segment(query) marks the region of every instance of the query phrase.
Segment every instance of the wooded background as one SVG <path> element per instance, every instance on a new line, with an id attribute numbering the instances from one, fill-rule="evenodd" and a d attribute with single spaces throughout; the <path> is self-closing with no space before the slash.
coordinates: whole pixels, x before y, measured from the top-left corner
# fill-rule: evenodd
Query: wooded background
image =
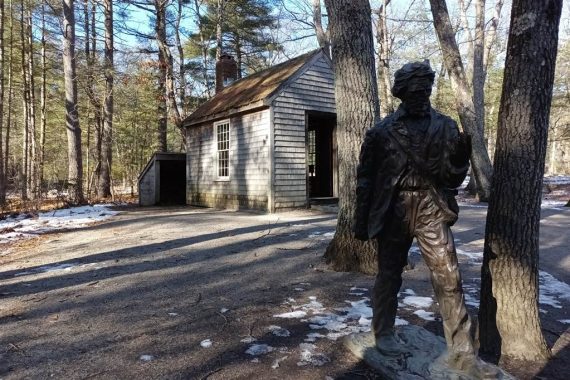
<path id="1" fill-rule="evenodd" d="M 214 71 L 216 59 L 223 53 L 234 55 L 241 77 L 319 47 L 330 48 L 327 11 L 319 0 L 162 0 L 118 1 L 102 0 L 60 1 L 0 0 L 0 72 L 0 204 L 6 199 L 37 199 L 58 194 L 74 202 L 121 193 L 136 193 L 137 176 L 154 151 L 185 151 L 182 120 L 202 102 L 214 95 Z M 477 128 L 484 130 L 484 153 L 493 159 L 511 6 L 510 1 L 448 0 L 450 29 L 436 18 L 437 34 L 432 17 L 433 3 L 446 3 L 425 0 L 389 1 L 370 1 L 381 117 L 390 112 L 398 105 L 389 92 L 394 71 L 407 61 L 428 59 L 439 74 L 432 98 L 433 106 L 461 121 L 464 129 Z M 565 4 L 560 27 L 560 36 L 549 131 L 546 170 L 548 174 L 570 174 L 570 6 Z M 463 99 L 465 107 L 472 107 L 477 118 L 470 121 L 457 112 L 456 99 Z M 448 31 L 457 42 L 459 55 L 455 55 L 443 36 Z M 459 63 L 463 65 L 463 74 L 444 61 Z"/>

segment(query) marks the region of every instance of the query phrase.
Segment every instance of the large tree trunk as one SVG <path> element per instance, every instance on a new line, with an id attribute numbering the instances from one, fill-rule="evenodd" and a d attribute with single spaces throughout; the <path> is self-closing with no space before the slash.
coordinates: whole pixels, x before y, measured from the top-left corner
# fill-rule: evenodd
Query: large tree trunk
<path id="1" fill-rule="evenodd" d="M 472 137 L 472 145 L 473 147 L 471 159 L 473 172 L 476 178 L 480 200 L 484 201 L 488 200 L 490 193 L 492 170 L 491 162 L 486 148 L 484 140 L 476 113 L 471 93 L 449 16 L 445 0 L 430 0 L 432 14 L 435 28 L 443 55 L 446 68 L 456 93 L 456 106 L 463 129 Z"/>
<path id="2" fill-rule="evenodd" d="M 163 49 L 159 48 L 158 55 L 159 72 L 158 85 L 158 150 L 165 153 L 168 149 L 167 144 L 167 123 L 168 119 L 167 98 L 166 90 L 167 72 L 167 58 L 164 53 Z M 156 13 L 156 22 L 155 29 L 157 41 L 166 41 L 166 2 L 163 0 L 154 0 L 154 2 Z"/>
<path id="3" fill-rule="evenodd" d="M 563 0 L 513 0 L 501 102 L 499 114 L 498 139 L 494 160 L 495 170 L 486 226 L 484 256 L 482 271 L 481 305 L 479 314 L 481 351 L 501 356 L 501 360 L 515 359 L 533 361 L 549 359 L 550 354 L 541 331 L 538 304 L 538 263 L 540 207 L 554 73 L 557 52 L 558 28 Z"/>
<path id="4" fill-rule="evenodd" d="M 4 0 L 0 0 L 0 205 L 4 205 L 6 198 L 6 178 L 4 170 L 4 163 L 7 158 L 4 157 L 3 142 L 3 126 L 4 112 L 3 108 L 4 104 L 4 62 L 5 58 L 4 49 Z"/>
<path id="5" fill-rule="evenodd" d="M 339 170 L 339 207 L 337 228 L 333 239 L 326 250 L 325 257 L 335 270 L 350 271 L 360 271 L 371 274 L 377 271 L 375 248 L 371 242 L 364 243 L 355 239 L 352 230 L 354 223 L 356 200 L 356 170 L 359 158 L 360 147 L 367 129 L 373 126 L 379 115 L 379 109 L 375 69 L 370 6 L 368 0 L 324 0 L 328 12 L 335 80 L 335 95 L 337 115 L 338 164 Z"/>
<path id="6" fill-rule="evenodd" d="M 68 145 L 68 200 L 72 203 L 76 204 L 83 203 L 83 186 L 82 182 L 83 178 L 81 144 L 81 131 L 79 123 L 77 92 L 76 60 L 75 51 L 75 27 L 74 0 L 62 0 L 63 12 L 63 62 L 65 89 L 66 126 Z"/>
<path id="7" fill-rule="evenodd" d="M 106 86 L 103 107 L 103 123 L 101 131 L 101 155 L 99 177 L 97 191 L 98 197 L 109 197 L 111 193 L 112 148 L 113 110 L 113 105 L 114 55 L 113 51 L 114 47 L 113 40 L 113 6 L 111 0 L 104 0 L 105 31 L 105 59 L 104 64 L 105 82 Z"/>

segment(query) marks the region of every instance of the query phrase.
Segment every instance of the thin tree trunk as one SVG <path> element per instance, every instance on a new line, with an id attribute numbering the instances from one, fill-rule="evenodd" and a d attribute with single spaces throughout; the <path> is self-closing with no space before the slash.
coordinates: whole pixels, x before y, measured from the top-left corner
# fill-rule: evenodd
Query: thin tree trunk
<path id="1" fill-rule="evenodd" d="M 20 23 L 21 59 L 22 91 L 22 108 L 23 112 L 22 123 L 22 158 L 20 174 L 20 187 L 21 197 L 24 201 L 28 199 L 29 156 L 29 108 L 27 74 L 26 51 L 24 4 L 24 0 L 20 0 Z"/>
<path id="2" fill-rule="evenodd" d="M 225 0 L 217 0 L 217 10 L 216 33 L 216 62 L 219 61 L 223 52 L 223 42 L 222 38 L 223 34 L 224 10 L 224 4 Z"/>
<path id="3" fill-rule="evenodd" d="M 81 131 L 79 123 L 77 92 L 76 60 L 75 51 L 75 27 L 74 0 L 62 0 L 63 12 L 63 62 L 65 89 L 66 126 L 68 145 L 68 199 L 71 203 L 78 204 L 84 202 L 83 193 L 83 178 L 81 144 Z"/>
<path id="4" fill-rule="evenodd" d="M 456 95 L 456 106 L 463 129 L 471 136 L 473 149 L 471 158 L 472 170 L 476 178 L 478 186 L 478 194 L 481 201 L 487 201 L 490 194 L 492 167 L 482 134 L 480 132 L 479 121 L 476 114 L 473 100 L 459 51 L 454 35 L 445 0 L 430 0 L 435 29 L 439 40 L 447 71 L 450 77 L 452 85 L 455 89 Z"/>
<path id="5" fill-rule="evenodd" d="M 41 117 L 40 132 L 39 162 L 38 167 L 38 178 L 39 188 L 41 192 L 43 184 L 44 176 L 45 152 L 46 126 L 47 125 L 46 108 L 47 86 L 47 73 L 46 38 L 45 11 L 45 2 L 42 0 L 41 26 L 42 30 L 41 39 L 41 77 L 40 100 Z"/>
<path id="6" fill-rule="evenodd" d="M 106 82 L 103 114 L 104 118 L 101 136 L 101 162 L 97 193 L 98 197 L 107 197 L 111 195 L 112 145 L 113 119 L 113 105 L 114 59 L 113 22 L 113 5 L 111 0 L 104 0 L 105 29 L 105 59 L 104 63 L 105 83 Z"/>
<path id="7" fill-rule="evenodd" d="M 551 356 L 541 330 L 538 302 L 538 275 L 540 206 L 548 132 L 549 114 L 551 105 L 558 37 L 558 30 L 563 0 L 513 0 L 499 118 L 497 146 L 494 159 L 495 171 L 487 218 L 482 275 L 481 302 L 479 316 L 481 351 L 500 356 L 503 362 L 512 359 L 531 361 L 545 361 Z"/>
<path id="8" fill-rule="evenodd" d="M 3 165 L 3 169 L 6 181 L 6 193 L 8 189 L 9 158 L 10 156 L 10 135 L 12 124 L 12 112 L 13 90 L 13 28 L 13 15 L 12 0 L 9 0 L 8 8 L 9 10 L 9 33 L 10 37 L 9 42 L 9 55 L 8 78 L 8 96 L 7 107 L 6 126 L 5 149 L 4 154 L 5 158 L 4 162 L 0 164 Z"/>
<path id="9" fill-rule="evenodd" d="M 312 4 L 313 14 L 313 22 L 315 29 L 317 40 L 319 45 L 330 58 L 331 51 L 330 50 L 331 46 L 329 33 L 323 28 L 322 24 L 321 1 L 319 0 L 313 0 Z"/>
<path id="10" fill-rule="evenodd" d="M 465 43 L 467 47 L 467 57 L 466 62 L 468 63 L 466 68 L 467 76 L 472 76 L 473 66 L 469 64 L 473 62 L 474 54 L 474 38 L 470 28 L 467 16 L 467 11 L 472 1 L 470 0 L 466 4 L 464 0 L 458 0 L 460 13 L 460 26 L 466 34 L 466 39 Z"/>
<path id="11" fill-rule="evenodd" d="M 166 86 L 167 76 L 167 66 L 168 68 L 167 58 L 164 53 L 164 49 L 159 48 L 158 55 L 159 72 L 158 85 L 158 94 L 159 98 L 158 105 L 158 151 L 167 152 L 167 119 L 168 115 Z M 156 22 L 155 29 L 157 41 L 160 47 L 160 41 L 166 41 L 166 17 L 165 0 L 154 0 L 154 2 L 156 13 Z"/>
<path id="12" fill-rule="evenodd" d="M 202 57 L 202 73 L 204 80 L 204 84 L 208 98 L 212 98 L 212 89 L 209 82 L 208 77 L 208 46 L 204 34 L 204 27 L 201 16 L 200 7 L 202 2 L 198 0 L 194 0 L 194 3 L 196 15 L 198 29 L 200 41 L 200 45 Z"/>
<path id="13" fill-rule="evenodd" d="M 34 44 L 32 28 L 32 13 L 31 9 L 27 9 L 26 26 L 26 34 L 28 42 L 27 46 L 28 82 L 29 118 L 29 150 L 30 154 L 29 161 L 29 182 L 28 191 L 31 198 L 36 199 L 40 197 L 37 172 L 38 166 L 36 140 L 36 119 L 35 96 L 34 62 Z"/>
<path id="14" fill-rule="evenodd" d="M 391 0 L 384 0 L 377 13 L 378 14 L 378 18 L 376 39 L 379 46 L 378 53 L 378 77 L 380 100 L 380 116 L 384 117 L 394 111 L 393 99 L 391 93 L 390 63 L 390 44 L 388 36 L 387 21 L 387 6 L 390 4 Z"/>
<path id="15" fill-rule="evenodd" d="M 183 7 L 184 0 L 178 0 L 178 9 L 176 21 L 175 26 L 175 36 L 179 59 L 179 68 L 178 66 L 180 84 L 179 85 L 178 96 L 180 104 L 182 109 L 181 116 L 183 119 L 187 116 L 189 112 L 188 107 L 186 100 L 186 73 L 185 58 L 184 51 L 180 35 L 180 29 Z"/>
<path id="16" fill-rule="evenodd" d="M 374 56 L 370 5 L 368 0 L 324 0 L 328 12 L 335 80 L 335 96 L 337 111 L 337 130 L 339 177 L 339 209 L 336 233 L 325 253 L 325 257 L 335 270 L 350 271 L 361 271 L 367 273 L 375 273 L 377 269 L 375 248 L 371 242 L 361 242 L 354 238 L 352 230 L 354 223 L 356 200 L 356 169 L 358 164 L 360 147 L 367 129 L 373 126 L 379 115 L 376 74 L 374 64 Z"/>
<path id="17" fill-rule="evenodd" d="M 4 102 L 4 63 L 5 59 L 4 48 L 4 21 L 5 17 L 4 10 L 4 0 L 0 0 L 0 205 L 4 205 L 6 198 L 6 178 L 4 169 L 5 167 L 4 163 L 7 158 L 4 157 L 3 140 L 3 130 L 4 108 L 3 110 Z"/>
<path id="18" fill-rule="evenodd" d="M 236 33 L 235 36 L 236 57 L 237 71 L 237 79 L 241 79 L 242 77 L 242 66 L 243 62 L 242 55 L 242 49 L 240 37 L 238 33 Z"/>
<path id="19" fill-rule="evenodd" d="M 491 51 L 494 44 L 496 40 L 497 33 L 496 33 L 498 26 L 504 1 L 502 0 L 497 0 L 495 5 L 494 14 L 493 18 L 490 21 L 489 27 L 486 33 L 485 41 L 484 62 L 484 72 L 487 73 L 491 59 Z"/>

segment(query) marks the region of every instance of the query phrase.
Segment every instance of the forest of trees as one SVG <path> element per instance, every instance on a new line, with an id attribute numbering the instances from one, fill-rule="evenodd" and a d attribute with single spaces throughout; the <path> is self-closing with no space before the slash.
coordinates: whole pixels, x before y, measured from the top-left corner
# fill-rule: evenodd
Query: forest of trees
<path id="1" fill-rule="evenodd" d="M 56 194 L 72 203 L 113 196 L 120 192 L 136 193 L 137 176 L 154 151 L 184 151 L 185 143 L 182 122 L 199 104 L 214 95 L 214 70 L 216 59 L 223 53 L 232 54 L 238 63 L 240 78 L 320 46 L 330 50 L 329 16 L 324 3 L 319 0 L 141 0 L 133 1 L 87 0 L 72 1 L 2 0 L 0 4 L 1 15 L 0 34 L 0 203 L 15 199 L 36 200 Z M 380 117 L 389 113 L 396 105 L 389 92 L 393 72 L 407 61 L 427 58 L 440 75 L 432 99 L 434 106 L 460 120 L 462 127 L 474 137 L 473 186 L 483 200 L 488 199 L 509 24 L 510 1 L 440 1 L 414 0 L 404 1 L 376 0 L 370 2 Z M 570 75 L 570 23 L 567 9 L 561 19 L 558 61 L 555 79 L 546 165 L 547 174 L 568 174 L 570 170 Z"/>

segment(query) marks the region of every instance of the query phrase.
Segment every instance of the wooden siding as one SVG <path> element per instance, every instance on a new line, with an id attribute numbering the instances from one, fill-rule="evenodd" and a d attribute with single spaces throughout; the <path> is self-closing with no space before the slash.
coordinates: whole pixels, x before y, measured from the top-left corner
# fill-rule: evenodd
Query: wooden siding
<path id="1" fill-rule="evenodd" d="M 139 204 L 142 206 L 147 206 L 154 205 L 158 202 L 157 185 L 157 178 L 158 176 L 156 162 L 152 158 L 152 162 L 141 178 L 139 180 Z"/>
<path id="2" fill-rule="evenodd" d="M 273 101 L 274 149 L 274 195 L 275 209 L 291 208 L 306 206 L 307 201 L 306 152 L 306 111 L 314 111 L 336 113 L 335 106 L 333 72 L 326 58 L 321 57 L 310 67 L 281 92 Z"/>
<path id="3" fill-rule="evenodd" d="M 230 118 L 230 180 L 218 180 L 217 174 L 215 138 L 213 122 L 188 128 L 187 133 L 188 148 L 187 153 L 187 200 L 189 204 L 212 207 L 235 208 L 251 208 L 268 210 L 268 185 L 270 177 L 270 127 L 270 109 L 265 109 L 254 113 L 239 115 Z"/>

